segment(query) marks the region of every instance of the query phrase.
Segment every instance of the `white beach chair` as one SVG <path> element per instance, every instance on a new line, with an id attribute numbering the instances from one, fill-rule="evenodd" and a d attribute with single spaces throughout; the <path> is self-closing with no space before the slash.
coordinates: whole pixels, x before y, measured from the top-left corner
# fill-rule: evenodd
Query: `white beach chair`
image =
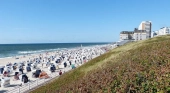
<path id="1" fill-rule="evenodd" d="M 4 88 L 10 86 L 10 78 L 6 77 L 2 78 L 1 79 L 1 87 Z"/>
<path id="2" fill-rule="evenodd" d="M 62 64 L 57 66 L 59 66 L 59 69 L 63 69 L 64 67 L 64 65 Z"/>
<path id="3" fill-rule="evenodd" d="M 0 66 L 0 75 L 4 74 L 3 73 L 4 69 L 5 66 Z"/>

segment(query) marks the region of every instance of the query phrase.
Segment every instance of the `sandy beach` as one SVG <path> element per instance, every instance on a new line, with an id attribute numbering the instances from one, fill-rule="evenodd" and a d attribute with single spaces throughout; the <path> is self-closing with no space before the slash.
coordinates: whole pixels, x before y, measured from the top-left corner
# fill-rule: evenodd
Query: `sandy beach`
<path id="1" fill-rule="evenodd" d="M 103 54 L 104 53 L 105 53 L 111 49 L 115 48 L 115 46 L 111 45 L 107 44 L 109 45 L 104 45 L 89 47 L 78 48 L 62 50 L 50 52 L 46 52 L 38 54 L 32 54 L 21 56 L 14 57 L 8 58 L 1 58 L 0 61 L 0 67 L 5 66 L 4 68 L 4 72 L 5 70 L 9 70 L 8 76 L 4 76 L 4 73 L 0 74 L 1 83 L 2 85 L 2 79 L 5 78 L 6 78 L 10 79 L 10 85 L 8 86 L 4 86 L 4 88 L 1 84 L 0 91 L 1 93 L 5 92 L 9 93 L 9 92 L 17 87 L 21 87 L 20 85 L 22 84 L 22 86 L 25 84 L 21 79 L 17 80 L 14 80 L 14 78 L 15 72 L 19 72 L 19 75 L 24 75 L 18 70 L 22 63 L 23 65 L 24 63 L 23 69 L 23 73 L 26 74 L 29 80 L 28 82 L 33 82 L 38 79 L 39 79 L 39 77 L 35 78 L 34 76 L 33 78 L 33 72 L 37 71 L 35 70 L 40 70 L 44 72 L 50 77 L 47 78 L 49 78 L 53 77 L 49 75 L 54 74 L 56 74 L 56 76 L 59 76 L 59 71 L 61 70 L 62 74 L 63 73 L 70 70 L 82 65 L 83 64 L 94 58 Z M 28 72 L 27 70 L 28 64 L 31 64 L 31 71 Z M 51 70 L 51 66 L 53 65 L 55 66 L 55 70 L 53 73 Z M 17 63 L 17 68 L 16 70 L 12 69 L 14 65 L 16 65 Z"/>

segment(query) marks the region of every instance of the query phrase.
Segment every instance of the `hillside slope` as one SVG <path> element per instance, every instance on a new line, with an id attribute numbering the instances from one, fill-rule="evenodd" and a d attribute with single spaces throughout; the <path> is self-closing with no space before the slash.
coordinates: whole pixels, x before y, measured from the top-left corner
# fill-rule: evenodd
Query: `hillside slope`
<path id="1" fill-rule="evenodd" d="M 134 93 L 153 93 L 158 92 L 163 93 L 170 92 L 170 36 L 160 36 L 162 37 L 158 37 L 143 41 L 135 42 L 134 42 L 118 47 L 103 55 L 94 59 L 80 67 L 76 69 L 64 74 L 60 77 L 52 82 L 33 91 L 31 92 L 34 93 L 97 93 L 116 93 L 114 92 L 123 93 L 127 93 L 125 92 Z"/>

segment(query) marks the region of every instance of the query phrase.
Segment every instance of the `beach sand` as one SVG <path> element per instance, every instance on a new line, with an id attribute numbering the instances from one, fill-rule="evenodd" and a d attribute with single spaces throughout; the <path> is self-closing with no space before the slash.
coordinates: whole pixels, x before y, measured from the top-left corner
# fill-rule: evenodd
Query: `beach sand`
<path id="1" fill-rule="evenodd" d="M 44 71 L 49 75 L 51 74 L 50 69 L 49 71 L 48 67 L 42 67 L 42 64 L 41 64 L 44 59 L 45 62 L 49 61 L 46 59 L 53 57 L 54 57 L 54 60 L 50 62 L 53 63 L 55 63 L 56 59 L 57 59 L 62 56 L 60 55 L 65 55 L 65 59 L 64 59 L 59 63 L 57 64 L 61 66 L 61 67 L 61 69 L 57 69 L 55 74 L 58 74 L 60 70 L 64 73 L 67 69 L 67 71 L 71 69 L 71 66 L 69 66 L 69 63 L 67 63 L 68 65 L 66 69 L 65 70 L 62 66 L 64 66 L 63 63 L 64 61 L 65 63 L 68 59 L 71 60 L 72 60 L 72 64 L 76 64 L 76 66 L 81 65 L 84 63 L 83 57 L 87 57 L 86 58 L 85 62 L 86 61 L 90 60 L 106 52 L 108 52 L 104 50 L 109 50 L 115 48 L 115 46 L 109 45 L 105 45 L 101 46 L 89 47 L 81 49 L 79 48 L 66 50 L 60 51 L 47 52 L 39 54 L 31 54 L 22 56 L 7 58 L 1 58 L 0 61 L 0 66 L 4 66 L 9 63 L 13 64 L 16 63 L 21 63 L 19 62 L 27 63 L 27 61 L 34 61 L 35 63 L 35 59 L 38 59 L 41 61 L 40 64 L 37 65 L 37 67 Z M 10 86 L 8 87 L 2 88 L 4 87 L 0 87 L 0 93 L 2 92 L 6 92 L 7 91 L 12 90 L 16 87 L 21 84 L 20 80 L 14 81 L 14 76 L 13 76 L 15 71 L 13 71 L 13 72 L 9 78 L 10 78 Z M 30 81 L 34 81 L 38 79 L 32 77 L 32 72 L 26 72 L 26 70 L 24 70 L 24 72 L 28 77 Z M 3 77 L 2 73 L 1 75 L 1 79 Z M 40 60 L 39 58 L 41 57 L 42 59 Z"/>

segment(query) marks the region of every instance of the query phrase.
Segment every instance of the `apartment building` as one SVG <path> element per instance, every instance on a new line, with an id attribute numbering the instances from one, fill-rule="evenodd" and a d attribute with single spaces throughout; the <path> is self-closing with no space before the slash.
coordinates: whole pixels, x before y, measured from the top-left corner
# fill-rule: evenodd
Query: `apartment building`
<path id="1" fill-rule="evenodd" d="M 151 32 L 153 33 L 153 37 L 157 36 L 170 34 L 170 27 L 163 27 L 158 30 L 156 31 Z"/>
<path id="2" fill-rule="evenodd" d="M 125 40 L 130 40 L 137 41 L 146 39 L 146 34 L 147 36 L 146 30 L 139 30 L 136 28 L 135 27 L 134 31 L 124 31 L 120 32 L 120 41 Z"/>
<path id="3" fill-rule="evenodd" d="M 170 28 L 168 27 L 162 27 L 161 29 L 160 27 L 160 31 L 159 29 L 157 34 L 160 35 L 165 35 L 170 34 Z"/>
<path id="4" fill-rule="evenodd" d="M 134 35 L 133 36 L 135 37 L 133 37 L 135 41 L 143 40 L 147 39 L 147 34 L 146 30 L 141 30 L 135 29 L 134 31 Z"/>
<path id="5" fill-rule="evenodd" d="M 132 40 L 133 38 L 133 36 L 134 32 L 132 31 L 123 31 L 121 32 L 120 33 L 120 41 L 125 40 Z"/>
<path id="6" fill-rule="evenodd" d="M 153 36 L 151 33 L 152 24 L 151 21 L 142 21 L 139 26 L 139 27 L 134 29 L 134 31 L 124 31 L 120 32 L 120 41 L 125 40 L 131 40 L 135 41 L 144 40 L 150 38 L 152 37 L 150 36 Z"/>
<path id="7" fill-rule="evenodd" d="M 138 29 L 139 30 L 146 30 L 146 39 L 151 38 L 151 29 L 152 31 L 151 27 L 152 29 L 152 25 L 151 21 L 142 21 L 139 26 Z"/>

